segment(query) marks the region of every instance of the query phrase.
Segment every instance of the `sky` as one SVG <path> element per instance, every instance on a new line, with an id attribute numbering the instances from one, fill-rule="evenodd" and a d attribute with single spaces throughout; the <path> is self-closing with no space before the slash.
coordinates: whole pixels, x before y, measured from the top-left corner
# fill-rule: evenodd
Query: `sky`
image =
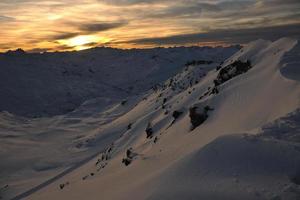
<path id="1" fill-rule="evenodd" d="M 300 37 L 300 0 L 294 0 L 0 0 L 0 51 L 19 48 L 33 52 L 79 50 L 99 46 L 105 46 L 119 48 L 142 48 L 176 46 L 189 46 L 193 45 L 206 46 L 243 44 L 259 38 L 273 40 L 282 37 Z"/>

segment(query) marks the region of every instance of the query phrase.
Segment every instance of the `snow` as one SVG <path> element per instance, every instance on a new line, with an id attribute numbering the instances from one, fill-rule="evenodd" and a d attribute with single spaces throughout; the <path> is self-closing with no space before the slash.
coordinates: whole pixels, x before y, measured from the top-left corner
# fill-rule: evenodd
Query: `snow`
<path id="1" fill-rule="evenodd" d="M 168 48 L 121 50 L 109 48 L 97 48 L 76 52 L 50 53 L 39 54 L 21 53 L 13 53 L 0 54 L 0 65 L 1 69 L 0 78 L 0 111 L 6 111 L 23 116 L 31 117 L 52 116 L 66 113 L 72 111 L 85 101 L 98 97 L 105 97 L 120 100 L 129 96 L 139 94 L 149 89 L 154 85 L 163 81 L 177 73 L 185 63 L 193 59 L 208 59 L 216 62 L 220 62 L 227 58 L 237 51 L 238 47 L 219 48 L 195 47 L 186 48 L 184 47 Z"/>
<path id="2" fill-rule="evenodd" d="M 165 80 L 182 68 L 185 63 L 193 59 L 209 59 L 220 62 L 237 51 L 237 47 L 221 48 L 200 48 L 196 47 L 188 48 L 164 48 L 141 50 L 121 50 L 106 48 L 99 48 L 77 52 L 36 54 L 16 53 L 0 54 L 1 60 L 0 87 L 1 95 L 0 104 L 1 108 L 10 112 L 3 111 L 0 115 L 0 157 L 2 161 L 0 165 L 1 180 L 0 185 L 9 185 L 3 193 L 8 197 L 13 196 L 37 185 L 59 174 L 63 174 L 73 167 L 80 166 L 83 161 L 96 153 L 101 152 L 122 135 L 128 124 L 135 122 L 126 120 L 118 123 L 112 122 L 135 107 L 142 99 L 149 88 L 157 83 Z M 130 86 L 134 86 L 133 90 L 127 91 Z"/>
<path id="3" fill-rule="evenodd" d="M 31 119 L 30 124 L 33 130 L 41 125 L 32 125 L 32 122 L 50 124 L 54 128 L 60 128 L 73 133 L 59 134 L 65 137 L 52 136 L 52 129 L 48 130 L 50 141 L 59 138 L 62 148 L 71 147 L 72 151 L 65 154 L 63 159 L 54 156 L 53 161 L 66 160 L 71 165 L 72 160 L 79 154 L 95 153 L 95 157 L 86 160 L 71 171 L 37 189 L 33 187 L 24 197 L 28 199 L 123 199 L 264 199 L 287 199 L 292 200 L 300 198 L 300 166 L 299 125 L 300 87 L 297 63 L 299 52 L 299 43 L 295 39 L 283 38 L 274 42 L 259 40 L 252 42 L 231 56 L 221 65 L 223 69 L 237 60 L 251 62 L 251 68 L 215 87 L 214 80 L 219 76 L 219 62 L 183 66 L 172 78 L 168 73 L 169 79 L 143 94 L 132 96 L 123 106 L 120 101 L 110 104 L 108 99 L 98 98 L 102 108 L 97 108 L 97 99 L 84 104 L 75 111 L 68 114 L 49 118 Z M 199 108 L 210 107 L 207 119 L 196 128 L 191 129 L 190 109 L 193 105 Z M 4 113 L 5 124 L 14 123 L 27 119 Z M 133 153 L 127 166 L 122 163 L 123 158 L 128 158 L 128 150 Z M 174 122 L 173 111 L 183 112 Z M 151 127 L 152 137 L 146 137 L 146 128 Z M 37 167 L 48 172 L 47 165 L 42 164 Z M 8 138 L 9 142 L 17 142 L 17 138 Z M 11 195 L 9 186 L 4 194 Z M 55 144 L 46 151 L 52 152 Z M 21 134 L 13 129 L 12 134 Z M 36 140 L 36 133 L 31 137 Z M 65 184 L 61 190 L 60 184 Z M 45 163 L 50 159 L 44 158 Z M 11 144 L 6 144 L 9 149 Z M 216 88 L 218 92 L 212 92 Z"/>
<path id="4" fill-rule="evenodd" d="M 252 138 L 246 135 L 230 135 L 218 138 L 198 151 L 179 161 L 180 162 L 165 170 L 159 175 L 159 179 L 154 180 L 156 186 L 147 199 L 269 199 L 273 196 L 279 196 L 284 195 L 281 199 L 287 199 L 281 190 L 288 185 L 293 185 L 290 180 L 294 176 L 299 175 L 300 161 L 300 155 L 299 151 L 295 149 L 296 145 L 286 143 L 279 141 Z M 151 188 L 151 186 L 143 186 L 143 188 Z M 298 192 L 300 192 L 300 187 L 296 187 Z"/>

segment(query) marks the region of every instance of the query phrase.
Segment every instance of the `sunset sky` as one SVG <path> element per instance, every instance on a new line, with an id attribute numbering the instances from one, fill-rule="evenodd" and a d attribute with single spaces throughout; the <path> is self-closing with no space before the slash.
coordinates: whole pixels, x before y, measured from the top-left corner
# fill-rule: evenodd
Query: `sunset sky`
<path id="1" fill-rule="evenodd" d="M 140 48 L 162 46 L 197 45 L 223 45 L 243 43 L 260 38 L 273 40 L 283 36 L 298 37 L 300 33 L 300 0 L 295 0 L 0 0 L 0 51 L 19 48 L 34 52 L 49 51 L 79 50 L 97 46 L 107 46 L 121 48 Z"/>

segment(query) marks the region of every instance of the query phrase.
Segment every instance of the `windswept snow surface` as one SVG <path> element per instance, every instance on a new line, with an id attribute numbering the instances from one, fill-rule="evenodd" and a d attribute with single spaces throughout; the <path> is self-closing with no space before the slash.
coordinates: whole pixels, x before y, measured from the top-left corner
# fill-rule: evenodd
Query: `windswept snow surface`
<path id="1" fill-rule="evenodd" d="M 84 136 L 98 142 L 103 141 L 103 134 L 118 136 L 118 138 L 110 142 L 106 150 L 70 173 L 39 190 L 27 196 L 28 199 L 71 199 L 126 199 L 173 199 L 282 199 L 295 200 L 300 198 L 300 158 L 299 129 L 300 85 L 298 72 L 296 68 L 299 51 L 299 43 L 295 39 L 283 38 L 274 42 L 259 40 L 250 43 L 225 61 L 219 68 L 217 64 L 205 63 L 185 66 L 182 71 L 155 87 L 139 99 L 135 98 L 136 104 L 103 126 L 98 127 L 104 131 L 99 132 L 95 131 Z M 199 126 L 192 128 L 190 120 L 190 107 L 197 107 L 197 111 L 204 111 L 207 115 Z M 251 63 L 251 68 L 238 74 L 234 64 L 238 59 L 242 63 Z M 224 76 L 230 74 L 232 78 L 216 85 L 216 80 L 221 71 L 228 70 Z M 176 118 L 173 112 L 177 111 Z"/>
<path id="2" fill-rule="evenodd" d="M 209 65 L 199 68 L 199 73 L 204 74 L 237 51 L 238 47 L 219 48 L 199 47 L 181 48 L 162 48 L 142 50 L 121 50 L 106 48 L 99 48 L 76 52 L 59 53 L 29 54 L 22 52 L 12 52 L 0 55 L 0 92 L 1 96 L 0 103 L 1 112 L 0 119 L 0 197 L 6 199 L 15 197 L 22 193 L 27 194 L 47 185 L 80 166 L 96 153 L 102 152 L 121 136 L 127 129 L 128 124 L 135 122 L 127 120 L 117 121 L 120 117 L 131 110 L 150 93 L 149 89 L 164 81 L 184 68 L 184 64 L 193 60 L 203 60 L 214 61 Z M 136 116 L 142 116 L 141 112 Z"/>

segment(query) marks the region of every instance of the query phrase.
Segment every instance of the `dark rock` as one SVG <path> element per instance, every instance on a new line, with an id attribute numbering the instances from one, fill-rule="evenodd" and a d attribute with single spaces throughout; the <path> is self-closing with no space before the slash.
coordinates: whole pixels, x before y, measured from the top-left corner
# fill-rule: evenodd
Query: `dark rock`
<path id="1" fill-rule="evenodd" d="M 208 64 L 212 64 L 213 62 L 213 61 L 199 60 L 193 60 L 188 62 L 184 65 L 187 66 L 193 65 L 191 66 L 199 65 Z"/>
<path id="2" fill-rule="evenodd" d="M 163 104 L 165 104 L 167 102 L 167 98 L 164 98 L 163 100 Z"/>
<path id="3" fill-rule="evenodd" d="M 211 111 L 215 110 L 209 106 L 205 106 L 204 109 L 205 112 Z"/>
<path id="4" fill-rule="evenodd" d="M 121 105 L 125 105 L 127 102 L 127 100 L 123 100 L 121 103 Z"/>
<path id="5" fill-rule="evenodd" d="M 127 158 L 131 159 L 135 156 L 134 155 L 132 151 L 132 148 L 128 148 L 130 149 L 127 149 L 126 154 Z"/>
<path id="6" fill-rule="evenodd" d="M 214 80 L 215 87 L 237 76 L 246 72 L 250 69 L 252 68 L 251 63 L 249 60 L 245 62 L 243 62 L 239 60 L 237 60 L 231 64 L 224 67 L 220 70 L 216 80 Z"/>
<path id="7" fill-rule="evenodd" d="M 218 88 L 216 87 L 214 87 L 211 92 L 211 94 L 218 94 L 219 92 Z"/>
<path id="8" fill-rule="evenodd" d="M 207 91 L 202 95 L 207 96 L 209 93 L 209 91 Z"/>
<path id="9" fill-rule="evenodd" d="M 124 162 L 125 166 L 127 166 L 133 161 L 131 159 L 127 158 L 123 158 L 122 161 L 123 164 Z"/>
<path id="10" fill-rule="evenodd" d="M 101 161 L 101 159 L 98 159 L 96 163 L 95 162 L 96 167 Z"/>
<path id="11" fill-rule="evenodd" d="M 60 189 L 63 189 L 65 186 L 65 184 L 61 184 L 59 185 Z"/>
<path id="12" fill-rule="evenodd" d="M 183 112 L 175 110 L 172 114 L 172 117 L 175 119 L 179 118 L 183 113 Z"/>
<path id="13" fill-rule="evenodd" d="M 208 117 L 208 111 L 214 110 L 208 106 L 203 107 L 205 108 L 200 108 L 196 106 L 193 107 L 189 109 L 189 115 L 192 126 L 191 130 L 193 130 L 204 122 Z"/>
<path id="14" fill-rule="evenodd" d="M 145 131 L 146 131 L 147 138 L 152 138 L 153 134 L 153 130 L 151 126 L 151 123 L 148 123 L 147 127 Z"/>

